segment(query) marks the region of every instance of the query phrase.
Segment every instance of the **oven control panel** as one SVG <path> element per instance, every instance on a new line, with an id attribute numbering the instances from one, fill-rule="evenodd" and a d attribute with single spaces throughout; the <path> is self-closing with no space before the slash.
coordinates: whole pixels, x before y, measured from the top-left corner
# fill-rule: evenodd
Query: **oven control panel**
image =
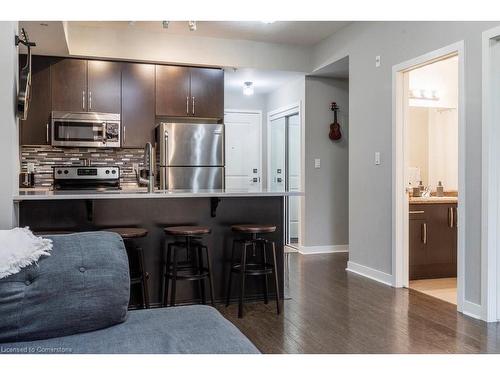
<path id="1" fill-rule="evenodd" d="M 66 179 L 81 180 L 89 179 L 96 180 L 119 180 L 120 176 L 120 171 L 119 167 L 97 166 L 88 166 L 83 167 L 79 166 L 61 166 L 59 167 L 54 167 L 53 175 L 55 180 L 68 180 Z"/>

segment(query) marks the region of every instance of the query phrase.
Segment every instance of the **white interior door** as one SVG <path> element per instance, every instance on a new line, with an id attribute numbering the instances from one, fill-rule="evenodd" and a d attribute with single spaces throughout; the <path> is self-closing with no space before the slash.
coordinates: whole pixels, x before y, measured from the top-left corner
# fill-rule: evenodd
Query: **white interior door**
<path id="1" fill-rule="evenodd" d="M 272 190 L 279 190 L 277 191 L 285 190 L 286 177 L 285 172 L 286 172 L 285 168 L 286 146 L 286 117 L 282 117 L 271 121 L 270 127 L 270 179 L 271 177 L 270 185 Z"/>
<path id="2" fill-rule="evenodd" d="M 298 113 L 288 117 L 288 166 L 287 170 L 288 176 L 288 191 L 298 191 L 300 188 L 300 121 Z M 289 199 L 288 209 L 289 231 L 288 233 L 289 237 L 288 241 L 290 245 L 298 243 L 299 233 L 299 207 L 300 197 L 296 196 L 291 196 Z"/>
<path id="3" fill-rule="evenodd" d="M 258 113 L 240 112 L 233 111 L 225 113 L 225 150 L 226 174 L 225 185 L 227 189 L 255 189 L 261 187 L 261 178 L 262 174 L 261 165 L 261 127 L 262 115 Z"/>

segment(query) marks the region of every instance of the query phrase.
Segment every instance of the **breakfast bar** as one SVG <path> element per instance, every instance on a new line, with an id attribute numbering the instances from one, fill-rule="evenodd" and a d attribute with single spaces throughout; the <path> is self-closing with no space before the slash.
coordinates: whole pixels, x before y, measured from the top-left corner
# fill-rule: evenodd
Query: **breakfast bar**
<path id="1" fill-rule="evenodd" d="M 229 272 L 232 241 L 235 237 L 230 225 L 239 224 L 271 224 L 276 226 L 275 232 L 263 236 L 274 241 L 276 245 L 278 276 L 281 298 L 283 294 L 283 260 L 285 199 L 289 196 L 301 196 L 301 192 L 272 191 L 263 189 L 245 190 L 180 190 L 147 192 L 139 189 L 125 189 L 108 191 L 58 191 L 46 190 L 22 191 L 13 198 L 17 205 L 19 227 L 29 226 L 34 232 L 48 233 L 97 231 L 115 227 L 139 227 L 147 229 L 148 235 L 139 241 L 144 250 L 145 268 L 149 274 L 149 290 L 151 307 L 160 306 L 161 296 L 162 252 L 165 244 L 171 240 L 164 232 L 165 227 L 189 225 L 207 226 L 212 232 L 202 239 L 210 250 L 214 283 L 215 299 L 218 303 L 225 300 Z M 200 303 L 200 297 L 196 286 L 188 282 L 178 282 L 177 304 Z M 260 300 L 264 299 L 262 278 L 249 278 L 246 287 L 246 299 Z M 238 287 L 233 287 L 232 300 L 237 299 Z M 133 292 L 132 300 L 139 301 Z M 274 289 L 270 289 L 272 297 Z"/>

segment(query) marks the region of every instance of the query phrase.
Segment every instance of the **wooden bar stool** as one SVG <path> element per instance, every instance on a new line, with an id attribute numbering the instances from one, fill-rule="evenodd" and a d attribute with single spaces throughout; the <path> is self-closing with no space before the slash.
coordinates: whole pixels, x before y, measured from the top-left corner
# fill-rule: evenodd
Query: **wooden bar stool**
<path id="1" fill-rule="evenodd" d="M 121 227 L 117 228 L 108 228 L 103 230 L 116 233 L 121 236 L 124 241 L 128 254 L 129 262 L 131 286 L 139 284 L 141 285 L 142 308 L 150 309 L 149 294 L 149 288 L 148 284 L 149 274 L 145 269 L 144 255 L 142 247 L 137 246 L 134 240 L 147 236 L 148 232 L 145 228 L 126 227 Z M 137 264 L 130 260 L 133 258 L 137 259 Z"/>
<path id="2" fill-rule="evenodd" d="M 162 306 L 166 306 L 168 301 L 169 285 L 170 279 L 172 282 L 170 300 L 170 305 L 175 306 L 177 280 L 198 281 L 199 292 L 203 304 L 206 304 L 205 287 L 205 280 L 208 279 L 209 283 L 212 305 L 215 306 L 214 298 L 214 287 L 212 277 L 212 269 L 211 260 L 208 247 L 201 242 L 201 236 L 211 233 L 209 228 L 198 226 L 178 226 L 164 228 L 165 233 L 170 236 L 173 236 L 176 240 L 167 244 L 166 252 L 164 248 L 163 259 L 162 292 Z M 180 260 L 179 254 L 181 250 L 185 250 L 185 260 Z M 206 264 L 204 263 L 203 252 L 206 254 Z"/>
<path id="3" fill-rule="evenodd" d="M 231 293 L 232 274 L 236 273 L 240 275 L 240 286 L 238 315 L 239 319 L 243 317 L 243 308 L 245 289 L 245 280 L 246 276 L 264 276 L 264 294 L 265 304 L 268 304 L 268 274 L 274 274 L 277 314 L 280 314 L 280 308 L 279 285 L 277 268 L 275 242 L 260 236 L 263 234 L 276 232 L 276 225 L 243 224 L 243 225 L 234 225 L 231 227 L 232 231 L 243 235 L 247 235 L 247 238 L 239 238 L 233 240 L 231 259 L 231 264 L 228 283 L 226 301 L 226 306 L 229 306 Z M 241 249 L 240 262 L 236 262 L 235 253 L 236 244 L 241 244 Z M 266 247 L 270 247 L 272 252 L 273 263 L 268 263 Z M 257 247 L 261 249 L 261 259 L 257 258 Z M 247 253 L 248 248 L 252 248 L 252 254 Z"/>

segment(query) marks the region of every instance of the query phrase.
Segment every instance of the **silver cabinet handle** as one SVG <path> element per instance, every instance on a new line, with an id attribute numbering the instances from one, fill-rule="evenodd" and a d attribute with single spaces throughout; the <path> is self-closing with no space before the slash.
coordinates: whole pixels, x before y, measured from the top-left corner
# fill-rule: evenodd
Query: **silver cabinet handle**
<path id="1" fill-rule="evenodd" d="M 125 145 L 126 133 L 126 127 L 127 126 L 123 125 L 123 132 L 122 145 Z"/>
<path id="2" fill-rule="evenodd" d="M 93 92 L 89 91 L 89 110 L 92 110 L 92 93 Z"/>
<path id="3" fill-rule="evenodd" d="M 85 93 L 85 90 L 83 90 L 82 93 L 82 109 L 85 110 L 85 95 L 86 97 Z"/>
<path id="4" fill-rule="evenodd" d="M 416 211 L 409 211 L 409 214 L 423 214 L 426 212 L 423 210 L 420 210 Z"/>
<path id="5" fill-rule="evenodd" d="M 454 227 L 454 211 L 453 207 L 449 207 L 448 211 L 449 227 L 452 228 Z"/>
<path id="6" fill-rule="evenodd" d="M 427 225 L 428 224 L 424 223 L 422 225 L 422 240 L 423 244 L 427 244 Z"/>
<path id="7" fill-rule="evenodd" d="M 46 127 L 46 143 L 48 144 L 50 143 L 49 130 L 49 125 L 47 122 Z"/>
<path id="8" fill-rule="evenodd" d="M 192 100 L 192 115 L 195 115 L 195 98 L 193 95 Z"/>
<path id="9" fill-rule="evenodd" d="M 187 96 L 186 99 L 186 114 L 189 115 L 189 96 Z"/>

